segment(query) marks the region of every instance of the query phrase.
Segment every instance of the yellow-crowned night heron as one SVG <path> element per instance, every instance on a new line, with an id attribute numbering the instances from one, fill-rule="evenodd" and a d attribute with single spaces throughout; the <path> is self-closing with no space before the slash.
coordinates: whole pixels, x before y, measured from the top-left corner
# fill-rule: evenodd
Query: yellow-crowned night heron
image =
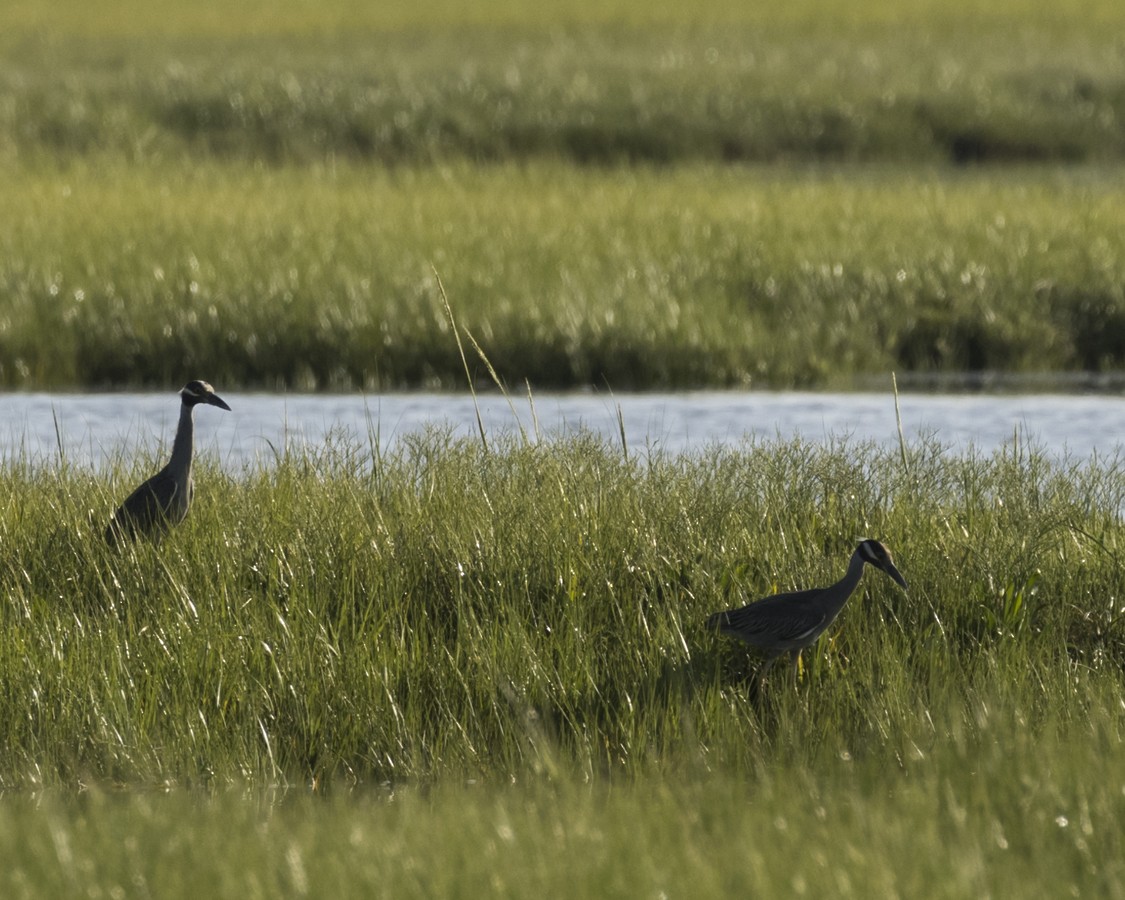
<path id="1" fill-rule="evenodd" d="M 757 677 L 759 685 L 772 664 L 778 657 L 787 652 L 791 654 L 796 678 L 796 666 L 800 651 L 814 643 L 836 618 L 859 583 L 865 564 L 870 564 L 884 572 L 905 589 L 906 581 L 896 568 L 886 547 L 877 540 L 863 540 L 857 547 L 851 558 L 847 571 L 842 579 L 829 587 L 775 594 L 738 609 L 720 612 L 709 617 L 706 627 L 740 639 L 764 652 L 766 659 Z"/>
<path id="2" fill-rule="evenodd" d="M 188 383 L 181 391 L 181 410 L 170 459 L 167 465 L 137 488 L 117 509 L 106 529 L 105 538 L 110 544 L 140 536 L 159 536 L 169 528 L 183 521 L 187 514 L 192 500 L 193 411 L 195 406 L 202 403 L 229 410 L 229 405 L 215 394 L 211 385 L 203 381 L 196 380 Z"/>

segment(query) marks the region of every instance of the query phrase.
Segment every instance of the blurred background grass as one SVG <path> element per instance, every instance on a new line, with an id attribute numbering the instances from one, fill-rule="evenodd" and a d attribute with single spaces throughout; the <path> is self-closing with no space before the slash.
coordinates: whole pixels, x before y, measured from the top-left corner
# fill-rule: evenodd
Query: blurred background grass
<path id="1" fill-rule="evenodd" d="M 482 4 L 150 5 L 8 4 L 0 34 L 0 152 L 8 214 L 0 227 L 0 383 L 13 387 L 168 385 L 190 368 L 230 386 L 365 389 L 454 386 L 462 376 L 433 285 L 432 267 L 446 280 L 453 306 L 510 383 L 549 387 L 848 386 L 855 376 L 887 371 L 1108 371 L 1123 367 L 1124 276 L 1116 171 L 1125 151 L 1125 59 L 1117 35 L 1125 15 L 1113 4 L 866 4 L 830 8 L 810 1 L 793 4 Z"/>
<path id="2" fill-rule="evenodd" d="M 866 374 L 997 369 L 1011 372 L 1120 371 L 1125 364 L 1125 198 L 1110 169 L 935 172 L 839 169 L 814 172 L 682 165 L 669 169 L 579 169 L 562 163 L 491 166 L 265 168 L 221 161 L 155 167 L 92 160 L 53 169 L 0 174 L 10 217 L 0 235 L 0 383 L 9 387 L 168 386 L 201 371 L 219 385 L 309 389 L 459 388 L 465 377 L 434 275 L 440 274 L 459 322 L 478 339 L 507 385 L 562 389 L 579 385 L 671 389 L 702 386 L 849 387 Z M 485 383 L 489 376 L 474 355 L 472 370 Z"/>
<path id="3" fill-rule="evenodd" d="M 604 12 L 587 20 L 574 8 L 556 24 L 547 12 L 498 25 L 485 5 L 464 21 L 416 10 L 409 23 L 393 26 L 359 15 L 352 27 L 326 24 L 317 30 L 301 18 L 290 27 L 282 11 L 272 27 L 258 30 L 235 19 L 222 35 L 173 23 L 142 38 L 109 26 L 87 35 L 78 16 L 72 31 L 29 26 L 9 32 L 0 81 L 7 99 L 0 109 L 6 155 L 54 158 L 105 150 L 136 160 L 205 155 L 299 164 L 341 158 L 415 164 L 460 157 L 476 162 L 551 157 L 587 164 L 766 161 L 878 161 L 935 162 L 1120 160 L 1123 152 L 1123 63 L 1119 46 L 1095 18 L 994 19 L 918 10 L 898 21 L 874 15 L 854 21 L 758 13 L 719 24 L 701 15 L 697 22 L 661 22 L 657 14 L 637 24 Z"/>
<path id="4" fill-rule="evenodd" d="M 522 0 L 490 0 L 469 6 L 448 0 L 421 0 L 411 3 L 368 4 L 357 0 L 333 0 L 329 3 L 310 3 L 305 0 L 248 0 L 234 8 L 213 0 L 184 5 L 167 0 L 96 3 L 62 0 L 48 8 L 27 0 L 14 0 L 5 6 L 7 33 L 55 33 L 87 38 L 114 36 L 230 36 L 295 33 L 304 36 L 335 33 L 380 32 L 412 28 L 430 29 L 478 24 L 493 27 L 517 26 L 528 27 L 625 25 L 666 26 L 739 23 L 759 27 L 838 29 L 845 26 L 907 25 L 939 32 L 996 24 L 1026 28 L 1046 27 L 1100 32 L 1101 27 L 1119 24 L 1125 16 L 1113 0 L 1064 0 L 1048 6 L 1029 0 L 1007 0 L 987 5 L 971 0 L 906 0 L 873 0 L 851 5 L 826 4 L 817 0 L 770 0 L 752 5 L 729 0 L 708 0 L 688 6 L 668 0 L 640 4 L 634 0 L 551 0 L 539 3 Z"/>

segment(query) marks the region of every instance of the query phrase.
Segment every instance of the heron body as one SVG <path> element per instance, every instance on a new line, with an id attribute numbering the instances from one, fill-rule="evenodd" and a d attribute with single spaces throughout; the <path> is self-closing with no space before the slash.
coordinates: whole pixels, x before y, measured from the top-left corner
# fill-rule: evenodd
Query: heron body
<path id="1" fill-rule="evenodd" d="M 106 529 L 105 538 L 111 544 L 141 536 L 157 537 L 184 520 L 190 507 L 193 492 L 192 465 L 193 449 L 194 407 L 202 403 L 229 410 L 230 406 L 216 394 L 210 384 L 196 380 L 188 383 L 181 391 L 181 409 L 170 460 L 161 470 L 144 482 L 130 494 L 116 511 Z"/>
<path id="2" fill-rule="evenodd" d="M 871 565 L 883 571 L 905 589 L 908 585 L 895 566 L 887 548 L 877 540 L 864 540 L 856 547 L 844 577 L 828 587 L 772 595 L 738 609 L 715 613 L 707 621 L 708 628 L 740 639 L 763 652 L 766 658 L 757 680 L 761 681 L 774 661 L 785 652 L 791 653 L 794 665 L 801 650 L 813 644 L 835 619 L 859 584 L 865 565 Z"/>

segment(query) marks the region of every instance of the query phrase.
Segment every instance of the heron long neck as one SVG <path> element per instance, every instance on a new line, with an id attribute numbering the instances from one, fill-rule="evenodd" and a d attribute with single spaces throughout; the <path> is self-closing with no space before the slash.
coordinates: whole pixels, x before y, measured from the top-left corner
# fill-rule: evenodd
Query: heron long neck
<path id="1" fill-rule="evenodd" d="M 175 435 L 169 467 L 173 472 L 189 474 L 191 465 L 193 450 L 193 406 L 183 402 L 181 409 L 177 430 Z"/>
<path id="2" fill-rule="evenodd" d="M 847 571 L 842 579 L 825 590 L 822 599 L 830 618 L 837 615 L 855 590 L 860 580 L 864 569 L 865 561 L 858 551 L 852 555 Z"/>

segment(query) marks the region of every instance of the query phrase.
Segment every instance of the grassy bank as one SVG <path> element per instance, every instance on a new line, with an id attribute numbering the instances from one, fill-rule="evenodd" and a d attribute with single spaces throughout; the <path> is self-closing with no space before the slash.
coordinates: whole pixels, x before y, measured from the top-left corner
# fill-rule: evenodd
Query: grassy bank
<path id="1" fill-rule="evenodd" d="M 1125 364 L 1125 197 L 1108 170 L 949 173 L 843 169 L 834 173 L 752 168 L 581 170 L 562 166 L 390 170 L 351 167 L 260 171 L 244 165 L 129 167 L 103 164 L 14 170 L 0 176 L 9 215 L 0 226 L 0 384 L 22 388 L 179 384 L 192 372 L 227 385 L 340 389 L 462 385 L 464 375 L 433 273 L 438 269 L 460 323 L 475 335 L 509 385 L 677 388 L 706 385 L 847 385 L 855 375 L 901 371 L 1119 371 Z"/>
<path id="2" fill-rule="evenodd" d="M 434 437 L 374 465 L 362 449 L 343 446 L 232 482 L 207 472 L 191 521 L 164 546 L 114 555 L 99 540 L 113 501 L 140 472 L 98 480 L 83 472 L 5 473 L 0 577 L 7 602 L 0 637 L 6 751 L 0 782 L 9 788 L 94 783 L 362 782 L 454 776 L 496 778 L 559 771 L 637 775 L 707 767 L 751 771 L 781 754 L 814 765 L 841 752 L 884 758 L 948 734 L 924 723 L 936 711 L 960 715 L 977 694 L 1043 723 L 1120 714 L 1097 699 L 1125 661 L 1119 514 L 1125 490 L 1118 465 L 1064 469 L 1016 450 L 992 459 L 954 459 L 920 447 L 908 473 L 894 455 L 866 448 L 821 449 L 795 444 L 680 459 L 633 460 L 591 442 L 490 452 Z M 905 597 L 889 581 L 872 578 L 835 640 L 808 657 L 806 700 L 779 692 L 761 708 L 748 703 L 746 651 L 703 633 L 705 614 L 772 590 L 835 580 L 861 534 L 885 537 L 913 588 Z"/>
<path id="3" fill-rule="evenodd" d="M 905 763 L 841 758 L 816 769 L 780 763 L 761 775 L 710 775 L 615 785 L 533 781 L 504 786 L 447 786 L 430 792 L 399 789 L 331 796 L 223 793 L 208 798 L 182 792 L 110 795 L 95 791 L 80 799 L 9 800 L 0 827 L 0 855 L 6 862 L 0 882 L 9 897 L 94 893 L 178 897 L 210 896 L 264 898 L 281 896 L 524 897 L 540 894 L 575 897 L 724 897 L 746 893 L 848 897 L 1085 896 L 1120 897 L 1125 889 L 1119 822 L 1125 811 L 1120 775 L 1120 731 L 1110 734 L 1073 723 L 1065 736 L 1045 736 L 1010 714 L 991 710 L 967 721 L 957 743 L 921 748 Z"/>
<path id="4" fill-rule="evenodd" d="M 433 434 L 378 460 L 348 442 L 233 479 L 202 470 L 193 516 L 164 545 L 111 554 L 98 538 L 113 503 L 148 466 L 100 475 L 11 464 L 3 470 L 0 654 L 1 784 L 10 794 L 0 832 L 6 894 L 30 896 L 100 887 L 177 897 L 205 886 L 219 895 L 361 894 L 376 888 L 413 896 L 658 893 L 722 896 L 739 889 L 840 894 L 1122 893 L 1122 667 L 1125 662 L 1120 464 L 1052 462 L 1016 444 L 991 458 L 953 457 L 928 444 L 901 455 L 864 446 L 761 445 L 685 458 L 633 458 L 589 439 L 532 447 L 459 443 Z M 806 655 L 797 693 L 778 677 L 762 697 L 750 699 L 747 650 L 703 631 L 706 614 L 769 592 L 838 578 L 859 534 L 884 537 L 911 585 L 908 595 L 871 572 L 831 636 Z"/>
<path id="5" fill-rule="evenodd" d="M 745 7 L 724 3 L 683 10 L 628 3 L 520 7 L 493 1 L 466 11 L 436 3 L 386 11 L 341 3 L 231 9 L 204 3 L 187 11 L 169 6 L 52 5 L 50 13 L 17 8 L 1 40 L 0 150 L 22 158 L 72 158 L 98 152 L 151 161 L 204 157 L 298 163 L 335 159 L 415 163 L 439 160 L 512 161 L 547 157 L 582 163 L 799 160 L 928 162 L 1119 161 L 1125 154 L 1125 96 L 1117 35 L 1125 17 L 1113 4 L 1062 3 L 1046 11 L 1018 1 L 994 6 L 985 15 L 975 5 L 913 4 L 907 9 L 868 3 L 838 11 L 813 2 Z"/>
<path id="6" fill-rule="evenodd" d="M 391 389 L 463 383 L 431 267 L 444 278 L 459 319 L 478 337 L 508 383 L 549 387 L 848 386 L 856 376 L 912 371 L 1101 372 L 1125 368 L 1121 192 L 1114 168 L 1125 153 L 1125 78 L 1117 36 L 1125 23 L 1119 4 L 1013 0 L 981 10 L 976 3 L 753 4 L 513 3 L 496 0 L 467 9 L 441 0 L 390 8 L 365 4 L 77 4 L 10 3 L 0 15 L 0 175 L 6 214 L 0 226 L 0 386 L 22 388 L 182 384 L 187 372 L 246 387 Z"/>

